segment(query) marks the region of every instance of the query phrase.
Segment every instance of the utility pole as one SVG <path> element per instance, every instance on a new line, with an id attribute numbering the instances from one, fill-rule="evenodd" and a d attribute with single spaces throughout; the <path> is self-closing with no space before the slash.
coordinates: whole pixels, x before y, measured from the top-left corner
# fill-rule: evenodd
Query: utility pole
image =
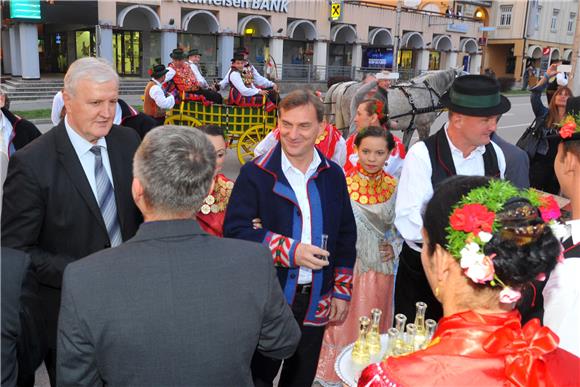
<path id="1" fill-rule="evenodd" d="M 400 24 L 403 0 L 397 0 L 396 16 L 395 33 L 395 37 L 393 47 L 393 61 L 392 72 L 398 72 L 398 55 L 400 35 Z"/>
<path id="2" fill-rule="evenodd" d="M 580 67 L 579 63 L 580 49 L 580 6 L 576 14 L 577 16 L 575 33 L 572 54 L 572 59 L 571 63 L 572 67 L 572 83 L 571 88 L 575 96 L 576 95 L 580 95 Z"/>

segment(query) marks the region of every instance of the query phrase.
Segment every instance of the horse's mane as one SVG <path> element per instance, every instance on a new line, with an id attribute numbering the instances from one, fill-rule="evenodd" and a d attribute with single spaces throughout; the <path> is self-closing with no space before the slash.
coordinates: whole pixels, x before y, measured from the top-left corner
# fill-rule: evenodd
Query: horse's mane
<path id="1" fill-rule="evenodd" d="M 451 76 L 453 79 L 458 74 L 458 70 L 452 68 L 445 70 L 431 70 L 427 71 L 416 77 L 408 81 L 398 83 L 396 86 L 411 86 L 421 84 L 425 81 L 428 81 L 434 88 L 439 83 L 445 83 L 447 76 Z"/>

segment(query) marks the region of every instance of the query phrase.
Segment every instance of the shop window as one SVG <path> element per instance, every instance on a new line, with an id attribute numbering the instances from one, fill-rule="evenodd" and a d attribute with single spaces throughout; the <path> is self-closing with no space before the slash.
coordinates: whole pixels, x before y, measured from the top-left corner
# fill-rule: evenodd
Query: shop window
<path id="1" fill-rule="evenodd" d="M 558 19 L 559 13 L 560 12 L 559 9 L 553 9 L 552 19 L 551 20 L 551 24 L 550 28 L 551 32 L 557 32 Z"/>
<path id="2" fill-rule="evenodd" d="M 574 33 L 574 24 L 576 17 L 576 13 L 571 12 L 569 16 L 569 18 L 567 28 L 567 33 L 571 35 L 572 34 Z"/>
<path id="3" fill-rule="evenodd" d="M 398 55 L 398 59 L 399 67 L 402 69 L 412 69 L 413 61 L 413 51 L 411 50 L 400 50 Z"/>
<path id="4" fill-rule="evenodd" d="M 219 76 L 218 69 L 217 46 L 218 38 L 214 35 L 208 35 L 183 33 L 178 36 L 178 46 L 182 47 L 187 51 L 191 49 L 196 48 L 200 50 L 202 54 L 200 64 L 200 69 L 205 77 L 215 77 Z M 250 61 L 255 64 L 257 62 L 253 62 L 250 56 Z M 241 44 L 239 43 L 234 47 L 237 47 Z M 229 66 L 229 62 L 225 65 Z"/>
<path id="5" fill-rule="evenodd" d="M 504 27 L 506 27 L 511 26 L 512 18 L 512 14 L 513 6 L 511 5 L 503 5 L 501 6 L 500 7 L 500 19 L 499 26 Z"/>
<path id="6" fill-rule="evenodd" d="M 428 69 L 431 70 L 439 70 L 440 68 L 441 53 L 439 52 L 433 51 L 429 53 L 429 65 Z"/>
<path id="7" fill-rule="evenodd" d="M 76 59 L 80 58 L 92 56 L 96 56 L 94 50 L 95 45 L 94 42 L 94 34 L 90 31 L 76 31 L 75 35 L 76 41 Z"/>

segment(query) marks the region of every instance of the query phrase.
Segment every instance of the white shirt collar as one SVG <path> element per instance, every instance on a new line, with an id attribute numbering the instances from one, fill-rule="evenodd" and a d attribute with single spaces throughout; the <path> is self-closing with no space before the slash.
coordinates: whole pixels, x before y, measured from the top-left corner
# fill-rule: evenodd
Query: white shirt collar
<path id="1" fill-rule="evenodd" d="M 80 157 L 90 151 L 91 148 L 96 145 L 107 149 L 107 145 L 106 140 L 104 137 L 98 139 L 96 144 L 92 144 L 80 135 L 72 128 L 68 122 L 68 115 L 65 115 L 64 121 L 66 130 L 69 138 L 78 156 Z"/>
<path id="2" fill-rule="evenodd" d="M 449 137 L 448 132 L 448 123 L 446 123 L 444 127 L 446 137 L 448 141 L 450 148 L 451 152 L 456 154 L 461 155 L 462 158 L 466 159 L 476 155 L 482 155 L 484 154 L 486 149 L 484 145 L 481 145 L 475 148 L 467 157 L 463 157 L 463 153 L 460 149 L 455 146 Z"/>
<path id="3" fill-rule="evenodd" d="M 306 176 L 311 176 L 318 167 L 321 161 L 321 159 L 316 150 L 317 149 L 313 149 L 313 158 L 305 174 L 304 174 L 297 168 L 292 165 L 290 161 L 287 157 L 282 148 L 281 153 L 281 166 L 284 173 L 286 173 L 292 170 L 300 173 Z"/>
<path id="4" fill-rule="evenodd" d="M 570 225 L 570 227 L 572 239 L 573 244 L 576 244 L 580 242 L 580 219 L 575 219 L 566 222 L 567 225 Z"/>

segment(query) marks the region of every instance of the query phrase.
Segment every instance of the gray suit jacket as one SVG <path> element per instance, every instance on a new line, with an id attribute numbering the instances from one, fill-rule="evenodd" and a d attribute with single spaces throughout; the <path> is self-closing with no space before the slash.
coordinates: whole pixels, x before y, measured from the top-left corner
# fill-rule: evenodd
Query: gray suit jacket
<path id="1" fill-rule="evenodd" d="M 529 158 L 526 152 L 517 146 L 507 142 L 498 135 L 495 132 L 490 139 L 497 144 L 503 152 L 505 157 L 506 163 L 505 179 L 508 180 L 517 187 L 521 189 L 529 188 Z"/>
<path id="2" fill-rule="evenodd" d="M 259 244 L 238 240 L 222 239 L 206 235 L 194 220 L 179 220 L 143 223 L 135 237 L 118 247 L 102 251 L 67 266 L 64 276 L 58 334 L 57 382 L 59 386 L 97 385 L 126 386 L 233 386 L 252 385 L 250 363 L 255 349 L 267 356 L 278 359 L 287 358 L 294 353 L 300 338 L 300 331 L 276 278 L 270 252 Z"/>

